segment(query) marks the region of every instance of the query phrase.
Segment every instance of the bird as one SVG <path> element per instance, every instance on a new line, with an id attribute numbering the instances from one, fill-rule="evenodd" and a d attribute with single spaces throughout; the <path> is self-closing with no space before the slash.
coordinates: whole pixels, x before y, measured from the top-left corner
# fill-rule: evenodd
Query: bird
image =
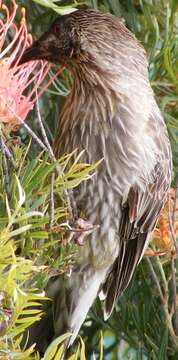
<path id="1" fill-rule="evenodd" d="M 119 298 L 131 282 L 136 268 L 142 258 L 163 206 L 167 197 L 171 182 L 172 170 L 172 162 L 171 149 L 165 122 L 156 102 L 148 77 L 148 63 L 145 50 L 133 34 L 118 17 L 92 9 L 79 9 L 71 13 L 60 16 L 50 25 L 49 30 L 42 34 L 24 53 L 19 64 L 40 59 L 67 68 L 73 78 L 73 84 L 60 116 L 58 129 L 53 148 L 57 158 L 66 153 L 70 153 L 76 149 L 78 153 L 82 152 L 82 162 L 92 164 L 102 159 L 93 176 L 88 181 L 84 181 L 73 191 L 77 208 L 90 223 L 99 226 L 85 238 L 83 246 L 78 246 L 74 269 L 70 277 L 64 274 L 50 281 L 47 287 L 47 295 L 52 298 L 52 310 L 36 326 L 30 339 L 37 343 L 37 347 L 44 352 L 50 341 L 66 331 L 70 331 L 71 335 L 68 346 L 72 345 L 91 307 L 98 295 L 102 301 L 105 321 L 109 318 Z"/>

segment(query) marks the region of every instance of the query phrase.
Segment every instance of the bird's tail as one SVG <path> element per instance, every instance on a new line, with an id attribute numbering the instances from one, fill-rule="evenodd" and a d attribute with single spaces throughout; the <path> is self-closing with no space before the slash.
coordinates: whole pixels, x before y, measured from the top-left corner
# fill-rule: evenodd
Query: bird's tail
<path id="1" fill-rule="evenodd" d="M 84 269 L 80 269 L 72 273 L 71 277 L 61 276 L 59 278 L 51 279 L 48 284 L 46 293 L 52 300 L 48 304 L 44 310 L 46 314 L 40 321 L 30 328 L 28 345 L 36 344 L 36 349 L 43 355 L 50 342 L 56 337 L 67 332 L 71 332 L 72 335 L 67 343 L 67 347 L 71 346 L 79 332 L 80 328 L 86 317 L 89 310 L 98 294 L 106 276 L 106 270 L 98 270 L 96 271 L 88 265 Z"/>
<path id="2" fill-rule="evenodd" d="M 90 308 L 95 300 L 102 285 L 104 281 L 106 274 L 106 270 L 95 271 L 92 267 L 88 265 L 82 270 L 73 273 L 67 280 L 63 281 L 63 286 L 65 286 L 65 290 L 62 295 L 62 300 L 61 297 L 61 293 L 62 283 L 59 287 L 59 291 L 58 295 L 55 299 L 54 304 L 54 322 L 55 336 L 56 336 L 69 330 L 72 334 L 67 346 L 71 346 L 79 332 L 81 326 L 85 319 Z"/>

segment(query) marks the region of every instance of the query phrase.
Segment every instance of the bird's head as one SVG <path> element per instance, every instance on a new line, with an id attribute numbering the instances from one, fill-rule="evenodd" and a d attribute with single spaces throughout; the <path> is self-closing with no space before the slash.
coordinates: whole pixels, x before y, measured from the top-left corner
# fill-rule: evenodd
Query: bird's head
<path id="1" fill-rule="evenodd" d="M 30 61 L 35 60 L 45 60 L 49 62 L 62 65 L 66 65 L 70 59 L 79 56 L 81 49 L 81 37 L 80 28 L 77 22 L 69 15 L 58 17 L 46 32 L 28 48 L 25 51 L 21 59 L 20 64 Z"/>
<path id="2" fill-rule="evenodd" d="M 133 59 L 133 67 L 139 57 L 143 55 L 143 51 L 134 37 L 116 17 L 93 10 L 78 10 L 70 14 L 58 17 L 46 32 L 25 51 L 21 59 L 20 64 L 33 60 L 46 60 L 55 64 L 59 64 L 71 69 L 92 69 L 92 67 L 96 69 L 104 70 L 108 69 L 109 71 L 114 73 L 119 67 L 120 63 L 126 65 L 130 68 L 129 62 Z"/>
<path id="3" fill-rule="evenodd" d="M 117 93 L 119 88 L 123 87 L 122 92 L 127 92 L 128 88 L 125 84 L 130 84 L 129 91 L 134 88 L 134 84 L 138 84 L 138 80 L 147 79 L 147 63 L 144 49 L 140 45 L 134 36 L 123 24 L 117 17 L 94 10 L 81 10 L 81 9 L 64 16 L 59 16 L 45 33 L 28 48 L 24 52 L 20 61 L 19 65 L 32 60 L 45 60 L 54 64 L 63 66 L 70 70 L 75 76 L 77 83 L 91 85 L 92 88 L 98 86 L 113 90 Z"/>

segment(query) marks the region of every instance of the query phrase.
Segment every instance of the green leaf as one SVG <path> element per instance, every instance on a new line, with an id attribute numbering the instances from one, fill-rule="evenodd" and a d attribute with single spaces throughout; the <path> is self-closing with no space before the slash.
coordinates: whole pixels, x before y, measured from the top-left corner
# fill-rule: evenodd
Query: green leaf
<path id="1" fill-rule="evenodd" d="M 74 7 L 75 6 L 77 5 L 74 5 L 70 6 L 72 5 L 66 6 L 68 5 L 63 6 L 59 6 L 55 5 L 54 1 L 50 0 L 32 0 L 35 2 L 39 4 L 48 8 L 50 8 L 59 14 L 63 15 L 68 14 L 76 10 Z"/>
<path id="2" fill-rule="evenodd" d="M 52 360 L 56 354 L 58 350 L 58 346 L 63 342 L 68 339 L 71 335 L 70 333 L 67 333 L 58 337 L 54 340 L 52 342 L 48 347 L 44 355 L 44 360 Z"/>
<path id="3" fill-rule="evenodd" d="M 86 360 L 85 353 L 85 344 L 81 337 L 79 335 L 81 345 L 80 354 L 80 360 Z"/>

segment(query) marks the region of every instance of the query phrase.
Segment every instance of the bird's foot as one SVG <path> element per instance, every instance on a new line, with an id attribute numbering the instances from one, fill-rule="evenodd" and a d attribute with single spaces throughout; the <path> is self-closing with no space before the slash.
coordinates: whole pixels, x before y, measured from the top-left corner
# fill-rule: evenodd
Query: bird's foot
<path id="1" fill-rule="evenodd" d="M 77 219 L 74 225 L 74 229 L 75 227 L 73 234 L 74 241 L 77 245 L 81 246 L 84 245 L 84 240 L 86 236 L 87 236 L 94 231 L 100 226 L 98 225 L 93 225 L 92 223 L 81 218 L 80 218 L 78 219 Z"/>

